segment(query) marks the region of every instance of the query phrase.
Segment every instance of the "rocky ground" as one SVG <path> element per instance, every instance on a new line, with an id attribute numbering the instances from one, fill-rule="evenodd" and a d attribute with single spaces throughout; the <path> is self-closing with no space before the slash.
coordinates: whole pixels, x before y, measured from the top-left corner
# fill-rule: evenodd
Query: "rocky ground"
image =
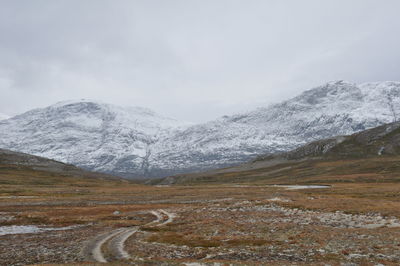
<path id="1" fill-rule="evenodd" d="M 240 202 L 224 202 L 202 207 L 188 208 L 178 211 L 179 215 L 176 222 L 164 228 L 144 230 L 128 241 L 129 252 L 147 260 L 178 260 L 182 262 L 200 262 L 259 263 L 306 264 L 331 263 L 335 266 L 338 262 L 368 265 L 376 265 L 380 262 L 384 265 L 394 265 L 400 262 L 400 245 L 399 220 L 395 218 L 384 218 L 377 214 L 365 215 L 355 215 L 338 212 L 328 213 L 280 207 L 279 205 L 258 201 L 244 201 Z"/>
<path id="2" fill-rule="evenodd" d="M 326 188 L 288 190 L 283 187 L 245 186 L 162 187 L 128 186 L 124 188 L 105 189 L 100 195 L 98 189 L 86 189 L 87 194 L 65 195 L 57 199 L 42 194 L 35 197 L 12 198 L 4 195 L 0 200 L 0 227 L 30 225 L 41 227 L 61 228 L 61 230 L 48 230 L 32 233 L 0 235 L 0 265 L 61 264 L 92 265 L 99 263 L 98 256 L 93 256 L 94 248 L 110 264 L 158 265 L 162 262 L 167 265 L 222 265 L 226 263 L 234 265 L 400 265 L 400 202 L 397 192 L 399 187 L 395 184 L 366 185 L 362 184 L 344 184 Z"/>

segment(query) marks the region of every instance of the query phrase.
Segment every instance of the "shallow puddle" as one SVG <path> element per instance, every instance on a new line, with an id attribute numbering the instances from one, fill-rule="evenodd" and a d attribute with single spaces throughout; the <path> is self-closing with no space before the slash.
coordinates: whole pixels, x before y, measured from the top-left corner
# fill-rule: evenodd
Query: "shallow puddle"
<path id="1" fill-rule="evenodd" d="M 271 187 L 279 187 L 286 188 L 288 190 L 308 189 L 316 189 L 327 188 L 331 188 L 331 186 L 327 185 L 274 185 Z"/>
<path id="2" fill-rule="evenodd" d="M 4 235 L 15 234 L 24 234 L 35 233 L 39 233 L 47 231 L 66 230 L 72 229 L 77 227 L 79 226 L 71 226 L 55 228 L 47 227 L 39 227 L 35 225 L 13 225 L 9 226 L 0 226 L 0 236 Z"/>

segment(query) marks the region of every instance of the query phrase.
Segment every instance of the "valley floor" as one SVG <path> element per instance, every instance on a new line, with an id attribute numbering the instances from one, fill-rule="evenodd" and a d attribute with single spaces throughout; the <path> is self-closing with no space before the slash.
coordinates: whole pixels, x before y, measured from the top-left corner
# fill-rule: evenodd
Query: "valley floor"
<path id="1" fill-rule="evenodd" d="M 335 183 L 329 188 L 314 188 L 292 189 L 262 185 L 168 186 L 144 186 L 132 184 L 110 183 L 106 185 L 98 185 L 94 182 L 89 184 L 20 186 L 16 185 L 5 185 L 0 188 L 0 265 L 24 265 L 28 264 L 47 265 L 59 264 L 72 265 L 94 265 L 106 261 L 113 265 L 129 264 L 158 265 L 163 262 L 167 265 L 217 265 L 225 263 L 236 265 L 393 265 L 400 265 L 400 183 Z M 36 232 L 28 231 L 26 225 L 42 228 Z M 20 234 L 9 234 L 13 230 Z"/>

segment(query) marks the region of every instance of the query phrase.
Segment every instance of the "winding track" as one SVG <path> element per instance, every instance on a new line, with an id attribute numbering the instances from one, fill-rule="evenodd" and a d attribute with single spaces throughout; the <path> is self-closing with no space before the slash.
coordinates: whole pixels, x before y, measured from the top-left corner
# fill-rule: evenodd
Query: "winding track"
<path id="1" fill-rule="evenodd" d="M 129 259 L 132 257 L 125 251 L 124 247 L 124 243 L 128 238 L 139 230 L 139 227 L 133 227 L 135 228 L 130 228 L 125 230 L 111 239 L 108 243 L 108 247 L 111 253 L 114 255 L 115 259 L 119 260 L 124 259 Z"/>
<path id="2" fill-rule="evenodd" d="M 132 257 L 124 250 L 124 245 L 127 239 L 141 229 L 137 226 L 135 227 L 119 228 L 98 236 L 93 239 L 84 247 L 82 251 L 84 256 L 87 260 L 92 261 L 104 263 L 109 262 L 105 259 L 101 250 L 103 245 L 108 241 L 108 248 L 114 260 L 130 259 Z M 157 218 L 153 221 L 144 225 L 145 226 L 160 226 L 168 224 L 172 222 L 176 215 L 168 212 L 164 210 L 159 210 L 149 212 Z"/>
<path id="3" fill-rule="evenodd" d="M 98 236 L 88 243 L 83 250 L 85 257 L 92 261 L 103 262 L 101 263 L 106 263 L 107 261 L 104 257 L 101 250 L 102 245 L 110 239 L 125 230 L 120 228 Z"/>
<path id="4" fill-rule="evenodd" d="M 166 216 L 167 216 L 167 220 L 166 220 L 163 222 L 156 225 L 157 226 L 161 226 L 171 223 L 175 217 L 175 214 L 171 213 L 170 213 L 164 210 L 160 210 L 160 212 Z"/>
<path id="5" fill-rule="evenodd" d="M 163 218 L 162 214 L 158 211 L 151 211 L 150 213 L 154 215 L 155 217 L 156 215 L 156 220 L 153 221 L 145 225 L 147 226 L 159 223 L 160 222 L 164 219 Z"/>

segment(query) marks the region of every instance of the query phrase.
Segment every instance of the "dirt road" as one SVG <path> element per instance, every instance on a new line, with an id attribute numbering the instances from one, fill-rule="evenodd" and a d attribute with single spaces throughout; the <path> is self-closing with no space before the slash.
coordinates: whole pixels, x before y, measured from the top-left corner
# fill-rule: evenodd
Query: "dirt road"
<path id="1" fill-rule="evenodd" d="M 141 229 L 138 225 L 134 227 L 119 228 L 106 233 L 101 234 L 97 236 L 88 242 L 83 249 L 82 252 L 85 258 L 90 261 L 105 263 L 109 261 L 103 256 L 102 247 L 107 243 L 107 248 L 111 254 L 112 260 L 117 260 L 132 259 L 131 255 L 126 252 L 124 248 L 126 240 Z M 174 219 L 176 215 L 167 211 L 163 210 L 154 210 L 149 212 L 156 217 L 154 220 L 142 226 L 150 227 L 161 226 L 171 223 Z"/>

